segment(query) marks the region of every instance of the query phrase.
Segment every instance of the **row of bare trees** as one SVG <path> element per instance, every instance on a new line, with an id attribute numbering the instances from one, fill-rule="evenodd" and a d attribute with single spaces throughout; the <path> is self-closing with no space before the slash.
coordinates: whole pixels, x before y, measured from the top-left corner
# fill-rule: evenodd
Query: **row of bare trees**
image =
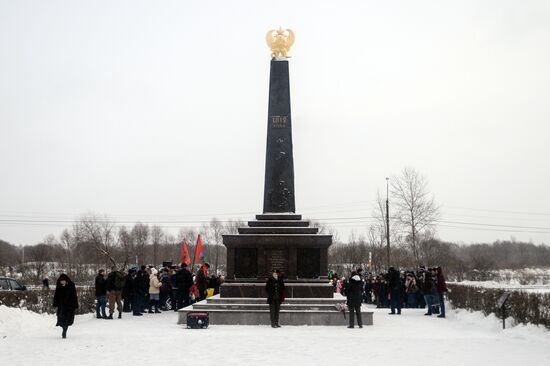
<path id="1" fill-rule="evenodd" d="M 7 267 L 13 271 L 25 272 L 27 279 L 34 283 L 40 283 L 41 279 L 58 268 L 73 274 L 76 280 L 86 281 L 99 267 L 108 268 L 112 266 L 125 267 L 146 264 L 160 264 L 164 261 L 180 262 L 182 242 L 187 240 L 190 257 L 194 255 L 197 237 L 200 233 L 204 254 L 215 272 L 223 270 L 226 257 L 225 248 L 222 244 L 222 235 L 236 233 L 239 226 L 244 226 L 243 222 L 230 220 L 223 222 L 215 218 L 197 228 L 181 228 L 176 237 L 161 226 L 137 222 L 131 227 L 117 225 L 110 217 L 88 213 L 78 218 L 71 227 L 63 230 L 59 237 L 50 234 L 40 243 L 33 246 L 17 247 L 5 242 L 0 242 L 0 267 Z"/>

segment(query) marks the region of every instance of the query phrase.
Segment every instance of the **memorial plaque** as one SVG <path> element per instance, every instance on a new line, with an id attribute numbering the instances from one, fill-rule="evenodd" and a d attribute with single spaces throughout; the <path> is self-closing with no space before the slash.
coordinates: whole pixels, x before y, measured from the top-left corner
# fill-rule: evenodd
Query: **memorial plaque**
<path id="1" fill-rule="evenodd" d="M 266 271 L 270 272 L 272 269 L 276 269 L 280 271 L 280 272 L 284 274 L 288 274 L 289 264 L 289 258 L 288 249 L 264 249 L 265 257 L 265 265 Z"/>
<path id="2" fill-rule="evenodd" d="M 320 248 L 297 248 L 297 276 L 300 278 L 318 278 L 320 275 Z"/>
<path id="3" fill-rule="evenodd" d="M 258 274 L 257 253 L 257 248 L 235 248 L 235 278 L 256 278 Z"/>

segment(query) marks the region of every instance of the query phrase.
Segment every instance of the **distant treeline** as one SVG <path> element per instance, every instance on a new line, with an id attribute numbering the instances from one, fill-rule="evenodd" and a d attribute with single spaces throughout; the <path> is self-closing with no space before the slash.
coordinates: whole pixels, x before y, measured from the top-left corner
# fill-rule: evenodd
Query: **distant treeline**
<path id="1" fill-rule="evenodd" d="M 474 271 L 481 273 L 505 269 L 542 268 L 550 268 L 550 246 L 516 241 L 496 241 L 490 244 L 484 243 L 463 245 L 432 239 L 419 242 L 419 260 L 415 260 L 409 246 L 405 243 L 391 248 L 390 265 L 403 269 L 414 269 L 421 265 L 431 266 L 440 265 L 445 268 L 445 272 L 457 280 L 470 279 L 485 279 L 483 278 L 471 278 L 470 274 Z M 329 261 L 332 265 L 348 264 L 348 267 L 357 266 L 368 268 L 370 252 L 373 272 L 385 271 L 387 266 L 387 252 L 383 241 L 371 243 L 360 238 L 346 243 L 333 245 L 330 252 Z M 341 267 L 346 270 L 346 266 Z"/>
<path id="2" fill-rule="evenodd" d="M 86 217 L 74 224 L 73 228 L 64 230 L 58 238 L 50 234 L 43 242 L 29 246 L 16 246 L 0 240 L 0 273 L 21 273 L 29 283 L 40 283 L 41 279 L 55 268 L 50 263 L 56 263 L 55 271 L 62 269 L 73 274 L 76 281 L 88 282 L 97 268 L 109 268 L 114 264 L 128 267 L 136 264 L 159 264 L 166 259 L 177 263 L 181 257 L 182 240 L 188 240 L 189 254 L 193 256 L 197 234 L 201 234 L 206 259 L 214 265 L 212 269 L 224 274 L 226 262 L 226 252 L 222 242 L 222 235 L 234 233 L 245 223 L 237 221 L 223 223 L 215 219 L 198 230 L 182 229 L 176 238 L 159 227 L 138 223 L 131 228 L 115 227 L 109 220 Z M 488 244 L 459 245 L 432 238 L 418 242 L 415 255 L 407 242 L 392 244 L 390 265 L 402 269 L 414 269 L 421 265 L 442 265 L 449 277 L 457 280 L 470 279 L 490 279 L 484 273 L 501 269 L 550 268 L 550 246 L 514 241 L 498 241 Z M 353 237 L 346 243 L 334 243 L 329 250 L 329 266 L 339 273 L 344 274 L 359 266 L 376 273 L 386 271 L 387 253 L 384 239 L 372 240 Z M 330 231 L 318 223 L 314 223 L 325 233 Z"/>

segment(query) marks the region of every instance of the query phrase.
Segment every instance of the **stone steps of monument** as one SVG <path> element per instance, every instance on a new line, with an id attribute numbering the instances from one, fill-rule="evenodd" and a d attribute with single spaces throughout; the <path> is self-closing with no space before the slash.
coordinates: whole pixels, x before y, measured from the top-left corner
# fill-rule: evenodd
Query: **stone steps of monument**
<path id="1" fill-rule="evenodd" d="M 259 220 L 255 221 L 249 221 L 248 224 L 249 227 L 309 227 L 310 223 L 309 221 L 299 220 Z"/>
<path id="2" fill-rule="evenodd" d="M 215 304 L 207 303 L 205 304 L 195 304 L 193 307 L 194 310 L 201 311 L 224 310 L 232 310 L 241 311 L 258 310 L 269 311 L 269 304 L 266 303 L 262 304 L 241 304 L 237 303 L 223 304 Z M 281 311 L 285 310 L 294 311 L 336 311 L 336 305 L 332 304 L 289 304 L 283 303 L 281 306 Z"/>
<path id="3" fill-rule="evenodd" d="M 260 214 L 256 215 L 256 219 L 259 220 L 298 220 L 298 221 L 302 219 L 302 215 L 298 214 L 288 213 L 266 213 L 264 214 Z"/>
<path id="4" fill-rule="evenodd" d="M 209 314 L 209 321 L 211 325 L 270 325 L 269 307 L 265 298 L 221 298 L 217 295 L 189 306 L 178 311 L 178 324 L 186 325 L 188 312 L 203 312 Z M 341 312 L 334 306 L 339 303 L 345 302 L 345 297 L 335 293 L 333 298 L 289 298 L 282 304 L 280 313 L 279 322 L 282 326 L 289 325 L 334 326 L 346 326 L 348 321 Z M 364 325 L 373 325 L 373 312 L 363 307 L 362 316 Z"/>
<path id="5" fill-rule="evenodd" d="M 238 229 L 239 234 L 318 234 L 318 228 L 314 227 L 243 227 Z"/>
<path id="6" fill-rule="evenodd" d="M 346 301 L 346 297 L 342 297 L 338 298 L 286 298 L 284 304 L 311 304 L 330 305 L 332 306 L 336 304 L 341 303 Z M 209 304 L 266 304 L 266 298 L 228 298 L 212 297 L 205 300 Z"/>

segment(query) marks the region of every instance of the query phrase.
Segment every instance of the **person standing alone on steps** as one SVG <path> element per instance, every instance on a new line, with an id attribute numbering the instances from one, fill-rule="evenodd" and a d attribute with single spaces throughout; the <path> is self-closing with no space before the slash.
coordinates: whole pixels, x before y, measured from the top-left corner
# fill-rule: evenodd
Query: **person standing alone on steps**
<path id="1" fill-rule="evenodd" d="M 73 325 L 74 321 L 75 312 L 78 307 L 78 303 L 76 289 L 75 285 L 66 274 L 61 274 L 57 281 L 54 295 L 53 306 L 57 308 L 57 321 L 56 326 L 62 327 L 62 338 L 66 338 L 67 330 L 69 326 Z"/>
<path id="2" fill-rule="evenodd" d="M 347 298 L 347 303 L 349 311 L 349 324 L 348 328 L 354 328 L 354 313 L 357 317 L 357 323 L 360 329 L 362 326 L 362 321 L 361 310 L 363 287 L 363 282 L 360 277 L 356 271 L 352 272 L 350 277 L 345 291 Z"/>
<path id="3" fill-rule="evenodd" d="M 267 293 L 267 302 L 269 305 L 270 313 L 271 327 L 276 328 L 280 328 L 279 321 L 280 305 L 285 299 L 285 286 L 282 277 L 279 270 L 272 270 L 270 278 L 267 280 L 266 284 L 265 289 Z"/>

